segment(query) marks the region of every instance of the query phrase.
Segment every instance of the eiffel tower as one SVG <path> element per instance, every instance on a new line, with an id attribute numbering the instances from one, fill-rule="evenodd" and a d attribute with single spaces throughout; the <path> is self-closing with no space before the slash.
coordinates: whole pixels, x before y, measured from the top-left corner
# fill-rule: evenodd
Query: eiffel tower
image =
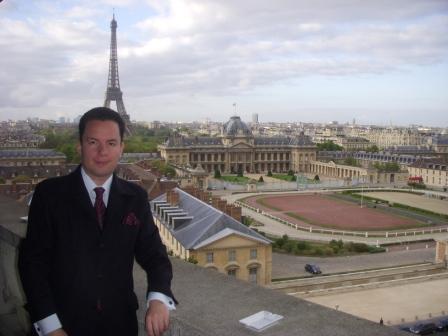
<path id="1" fill-rule="evenodd" d="M 117 45 L 116 31 L 117 27 L 117 22 L 113 13 L 113 18 L 111 22 L 111 32 L 110 55 L 109 68 L 108 81 L 107 88 L 105 96 L 104 107 L 110 107 L 111 101 L 115 101 L 117 106 L 117 111 L 125 122 L 126 128 L 126 135 L 132 135 L 131 128 L 130 118 L 126 111 L 122 97 L 122 92 L 120 86 L 118 68 Z"/>

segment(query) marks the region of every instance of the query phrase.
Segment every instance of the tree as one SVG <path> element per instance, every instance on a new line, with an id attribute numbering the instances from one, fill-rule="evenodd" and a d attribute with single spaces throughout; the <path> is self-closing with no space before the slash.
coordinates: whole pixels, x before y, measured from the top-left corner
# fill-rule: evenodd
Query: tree
<path id="1" fill-rule="evenodd" d="M 316 181 L 320 181 L 319 175 L 315 175 L 314 180 Z"/>
<path id="2" fill-rule="evenodd" d="M 258 180 L 258 182 L 264 182 L 263 176 L 260 176 Z"/>
<path id="3" fill-rule="evenodd" d="M 198 264 L 198 260 L 193 256 L 189 256 L 188 260 L 186 260 L 190 263 L 194 264 Z"/>
<path id="4" fill-rule="evenodd" d="M 336 240 L 333 239 L 329 244 L 330 248 L 332 248 L 335 254 L 336 252 L 336 255 L 339 251 L 343 249 L 344 245 L 343 241 L 341 240 L 336 241 Z"/>
<path id="5" fill-rule="evenodd" d="M 343 163 L 346 165 L 351 166 L 358 167 L 360 166 L 358 162 L 355 158 L 351 157 L 346 157 L 348 158 L 344 159 Z"/>
<path id="6" fill-rule="evenodd" d="M 220 170 L 218 169 L 216 169 L 214 174 L 214 178 L 218 179 L 222 177 L 221 174 Z"/>
<path id="7" fill-rule="evenodd" d="M 289 176 L 294 176 L 294 171 L 293 170 L 289 170 L 287 174 Z"/>
<path id="8" fill-rule="evenodd" d="M 301 251 L 308 249 L 309 249 L 309 243 L 305 241 L 298 241 L 297 244 L 297 249 L 299 250 L 303 250 Z"/>
<path id="9" fill-rule="evenodd" d="M 19 175 L 15 177 L 12 181 L 14 183 L 27 183 L 31 182 L 31 178 L 29 176 L 25 175 Z"/>
<path id="10" fill-rule="evenodd" d="M 399 172 L 400 170 L 400 165 L 396 162 L 391 162 L 383 163 L 375 162 L 373 166 L 376 169 L 380 172 L 390 172 L 388 173 L 395 172 Z"/>
<path id="11" fill-rule="evenodd" d="M 4 178 L 2 177 L 0 177 L 0 184 L 5 184 L 6 182 Z"/>
<path id="12" fill-rule="evenodd" d="M 243 177 L 243 170 L 242 166 L 239 166 L 238 169 L 237 176 L 239 177 Z"/>
<path id="13" fill-rule="evenodd" d="M 272 177 L 272 175 L 273 175 L 271 170 L 269 170 L 267 174 L 268 177 Z"/>
<path id="14" fill-rule="evenodd" d="M 379 149 L 377 145 L 373 145 L 369 147 L 366 150 L 366 152 L 372 152 L 374 153 L 379 152 Z"/>
<path id="15" fill-rule="evenodd" d="M 168 177 L 172 177 L 171 178 L 176 176 L 176 172 L 175 169 L 165 163 L 164 161 L 160 160 L 155 160 L 151 162 L 152 167 L 153 167 L 159 171 L 162 174 Z"/>
<path id="16" fill-rule="evenodd" d="M 340 146 L 334 143 L 333 141 L 329 140 L 330 141 L 325 141 L 322 143 L 318 143 L 317 146 L 318 151 L 338 151 L 343 150 L 343 147 Z"/>

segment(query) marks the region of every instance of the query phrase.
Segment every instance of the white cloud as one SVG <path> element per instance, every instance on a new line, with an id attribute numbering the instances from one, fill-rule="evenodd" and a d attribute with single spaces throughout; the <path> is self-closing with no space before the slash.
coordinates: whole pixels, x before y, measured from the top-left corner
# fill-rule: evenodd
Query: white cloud
<path id="1" fill-rule="evenodd" d="M 40 2 L 35 14 L 18 3 L 16 8 L 2 9 L 7 16 L 0 16 L 0 47 L 5 56 L 0 59 L 0 74 L 5 81 L 0 86 L 8 101 L 0 102 L 0 107 L 13 104 L 48 106 L 56 101 L 48 98 L 57 95 L 59 105 L 67 98 L 67 106 L 72 99 L 89 102 L 97 95 L 102 99 L 104 93 L 108 66 L 110 30 L 108 25 L 110 13 L 104 14 L 104 6 L 119 6 L 118 50 L 121 85 L 126 97 L 155 99 L 158 95 L 237 96 L 279 84 L 290 84 L 302 78 L 317 76 L 334 78 L 373 74 L 379 74 L 385 77 L 418 66 L 430 67 L 436 64 L 442 64 L 448 55 L 448 3 L 443 0 L 401 0 L 389 1 L 383 0 L 359 2 L 354 0 L 314 1 L 296 0 L 225 0 L 164 0 L 128 1 L 104 0 L 97 2 L 83 0 L 71 6 L 69 2 Z M 28 92 L 31 86 L 39 86 L 39 91 L 34 95 Z M 21 93 L 25 98 L 20 102 Z"/>

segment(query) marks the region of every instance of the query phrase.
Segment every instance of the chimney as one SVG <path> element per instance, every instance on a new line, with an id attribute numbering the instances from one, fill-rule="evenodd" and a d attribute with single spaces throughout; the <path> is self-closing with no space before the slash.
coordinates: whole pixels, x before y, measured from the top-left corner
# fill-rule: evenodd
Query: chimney
<path id="1" fill-rule="evenodd" d="M 226 212 L 226 208 L 227 202 L 226 200 L 219 200 L 218 203 L 218 207 L 217 207 L 220 211 L 225 212 Z"/>
<path id="2" fill-rule="evenodd" d="M 221 199 L 220 197 L 214 196 L 213 195 L 211 204 L 214 208 L 219 209 L 219 202 Z"/>
<path id="3" fill-rule="evenodd" d="M 232 205 L 231 212 L 230 216 L 236 220 L 240 222 L 242 221 L 242 209 L 241 207 Z"/>
<path id="4" fill-rule="evenodd" d="M 170 189 L 171 190 L 167 190 L 166 195 L 166 202 L 170 204 L 171 204 L 172 200 L 172 194 L 174 192 Z"/>
<path id="5" fill-rule="evenodd" d="M 226 214 L 230 216 L 231 216 L 231 212 L 232 206 L 231 204 L 226 204 L 225 211 Z"/>
<path id="6" fill-rule="evenodd" d="M 173 190 L 171 196 L 171 200 L 170 204 L 173 206 L 177 206 L 179 203 L 179 193 L 178 193 L 174 191 Z"/>

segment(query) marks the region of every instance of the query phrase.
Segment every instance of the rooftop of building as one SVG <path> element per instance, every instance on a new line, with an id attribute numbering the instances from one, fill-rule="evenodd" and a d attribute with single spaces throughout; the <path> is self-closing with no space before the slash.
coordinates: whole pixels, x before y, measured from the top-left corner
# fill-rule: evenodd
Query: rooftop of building
<path id="1" fill-rule="evenodd" d="M 297 136 L 254 136 L 254 145 L 259 146 L 267 145 L 272 146 L 272 145 L 283 146 L 314 146 L 314 144 L 309 136 L 308 136 L 302 134 Z M 184 147 L 205 146 L 209 146 L 222 147 L 224 144 L 222 137 L 185 137 L 175 136 L 167 139 L 163 146 L 170 147 Z M 252 137 L 251 135 L 247 137 Z"/>
<path id="2" fill-rule="evenodd" d="M 223 136 L 229 137 L 230 136 L 252 136 L 252 133 L 249 127 L 243 122 L 239 116 L 232 116 L 229 121 L 225 122 L 223 126 L 222 132 Z"/>
<path id="3" fill-rule="evenodd" d="M 442 160 L 443 159 L 433 158 L 421 158 L 423 159 L 419 159 L 412 164 L 411 163 L 410 167 L 417 168 L 433 169 L 438 170 L 447 170 L 448 164 L 448 163 Z"/>
<path id="4" fill-rule="evenodd" d="M 171 314 L 169 335 L 188 336 L 248 336 L 257 334 L 242 325 L 239 320 L 263 310 L 284 316 L 279 323 L 258 334 L 265 336 L 299 335 L 304 336 L 392 336 L 407 335 L 405 333 L 390 327 L 362 319 L 333 309 L 328 308 L 269 289 L 235 279 L 226 275 L 188 263 L 176 258 L 172 258 L 174 275 L 172 288 L 176 298 L 180 303 Z M 27 224 L 20 221 L 20 217 L 27 214 L 27 206 L 0 195 L 0 243 L 15 246 L 25 234 Z M 146 275 L 137 265 L 134 270 L 135 290 L 139 299 L 139 312 L 140 336 L 144 335 L 143 319 L 145 307 Z M 19 321 L 14 312 L 7 313 L 3 311 L 0 317 L 2 328 L 9 325 L 17 327 Z M 7 268 L 8 281 L 17 280 L 17 272 Z M 13 263 L 2 263 L 6 267 L 12 267 Z M 13 335 L 22 336 L 26 335 L 17 331 Z M 9 284 L 11 290 L 17 284 Z M 10 323 L 2 323 L 6 318 Z M 6 330 L 4 334 L 12 334 Z"/>
<path id="5" fill-rule="evenodd" d="M 177 240 L 187 249 L 196 249 L 211 243 L 224 237 L 233 234 L 242 236 L 268 245 L 270 241 L 258 233 L 252 230 L 227 214 L 200 200 L 179 188 L 176 188 L 172 190 L 179 195 L 178 205 L 173 206 L 168 202 L 166 193 L 161 195 L 150 202 L 152 211 L 170 231 Z M 175 225 L 173 225 L 173 216 L 175 219 Z"/>
<path id="6" fill-rule="evenodd" d="M 53 149 L 31 149 L 29 148 L 25 149 L 0 149 L 0 159 L 17 158 L 35 158 L 37 157 L 42 158 L 66 158 L 65 154 L 64 154 Z"/>

